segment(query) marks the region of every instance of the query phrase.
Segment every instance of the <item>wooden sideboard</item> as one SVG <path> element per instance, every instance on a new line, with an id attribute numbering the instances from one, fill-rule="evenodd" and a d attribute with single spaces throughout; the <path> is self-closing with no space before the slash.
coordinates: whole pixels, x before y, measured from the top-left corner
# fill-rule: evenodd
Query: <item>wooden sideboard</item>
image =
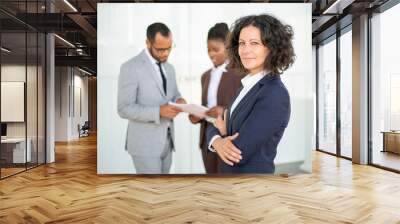
<path id="1" fill-rule="evenodd" d="M 400 154 L 400 131 L 385 131 L 387 132 L 382 132 L 383 134 L 383 152 L 390 152 L 398 154 Z"/>

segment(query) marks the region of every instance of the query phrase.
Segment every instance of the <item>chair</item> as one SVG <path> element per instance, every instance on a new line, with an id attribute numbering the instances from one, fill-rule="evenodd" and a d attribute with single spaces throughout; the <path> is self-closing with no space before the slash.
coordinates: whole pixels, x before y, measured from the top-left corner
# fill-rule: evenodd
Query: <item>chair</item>
<path id="1" fill-rule="evenodd" d="M 87 137 L 89 134 L 90 124 L 89 126 L 89 121 L 85 121 L 85 122 L 81 127 L 78 123 L 78 126 L 79 138 L 83 137 Z"/>

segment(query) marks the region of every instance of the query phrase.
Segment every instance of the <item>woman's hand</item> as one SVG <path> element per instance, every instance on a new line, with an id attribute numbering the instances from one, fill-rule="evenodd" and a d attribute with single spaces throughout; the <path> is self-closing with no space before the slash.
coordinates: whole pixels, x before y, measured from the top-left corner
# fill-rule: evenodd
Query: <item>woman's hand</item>
<path id="1" fill-rule="evenodd" d="M 212 116 L 210 117 L 216 118 L 220 115 L 222 115 L 224 110 L 223 107 L 219 106 L 215 106 L 211 108 L 206 112 L 207 117 L 208 116 Z"/>
<path id="2" fill-rule="evenodd" d="M 227 110 L 225 110 L 223 118 L 220 114 L 217 118 L 213 123 L 213 124 L 219 131 L 221 135 L 227 135 L 227 125 L 226 120 L 227 114 Z"/>
<path id="3" fill-rule="evenodd" d="M 196 124 L 200 122 L 202 119 L 202 118 L 195 116 L 191 114 L 189 116 L 189 120 L 190 120 L 192 124 Z"/>
<path id="4" fill-rule="evenodd" d="M 181 104 L 187 104 L 186 100 L 184 98 L 180 98 L 176 100 L 176 103 Z"/>
<path id="5" fill-rule="evenodd" d="M 239 136 L 239 133 L 234 134 L 236 135 L 226 137 L 224 138 L 217 138 L 212 144 L 213 147 L 217 153 L 220 158 L 227 164 L 233 167 L 234 163 L 238 163 L 242 158 L 240 149 L 239 149 L 231 142 Z"/>

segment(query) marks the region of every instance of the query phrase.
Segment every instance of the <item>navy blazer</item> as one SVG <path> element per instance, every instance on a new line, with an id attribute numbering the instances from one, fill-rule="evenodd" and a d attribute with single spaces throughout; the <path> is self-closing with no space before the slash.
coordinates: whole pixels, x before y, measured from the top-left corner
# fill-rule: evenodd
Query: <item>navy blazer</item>
<path id="1" fill-rule="evenodd" d="M 277 146 L 283 135 L 284 131 L 288 124 L 290 116 L 290 100 L 289 93 L 278 75 L 273 76 L 267 75 L 256 84 L 252 88 L 244 97 L 236 107 L 230 116 L 230 107 L 229 105 L 227 116 L 227 134 L 230 136 L 238 132 L 239 136 L 232 143 L 242 151 L 242 160 L 232 166 L 222 162 L 219 168 L 221 173 L 274 173 L 275 169 L 274 161 L 277 151 Z M 213 127 L 207 133 L 208 144 L 213 136 L 220 134 L 217 128 Z M 239 90 L 231 104 L 233 103 L 241 89 Z"/>

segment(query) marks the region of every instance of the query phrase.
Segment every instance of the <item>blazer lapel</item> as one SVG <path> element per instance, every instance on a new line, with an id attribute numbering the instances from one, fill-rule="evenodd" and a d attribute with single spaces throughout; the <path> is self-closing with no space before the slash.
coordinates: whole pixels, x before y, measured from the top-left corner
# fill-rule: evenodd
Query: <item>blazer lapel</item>
<path id="1" fill-rule="evenodd" d="M 235 118 L 240 112 L 240 111 L 248 105 L 261 88 L 264 85 L 270 80 L 275 78 L 275 76 L 267 75 L 261 79 L 257 84 L 253 86 L 251 90 L 245 95 L 236 107 L 234 111 L 232 112 L 232 116 L 229 116 L 228 125 L 228 129 L 230 134 L 234 134 L 232 132 L 232 122 Z M 228 112 L 230 113 L 230 109 Z M 242 89 L 241 87 L 240 91 Z M 236 99 L 237 95 L 235 98 Z"/>
<path id="2" fill-rule="evenodd" d="M 236 99 L 240 93 L 243 88 L 242 84 L 239 89 L 237 91 L 235 95 L 231 101 L 229 107 L 228 105 L 227 118 L 224 118 L 228 120 L 226 122 L 228 125 L 227 130 L 228 128 L 228 134 L 231 134 L 230 129 L 231 131 L 231 121 L 230 123 L 231 117 L 231 108 L 233 103 Z"/>
<path id="3" fill-rule="evenodd" d="M 146 66 L 146 70 L 149 71 L 150 75 L 156 83 L 157 86 L 159 90 L 162 95 L 162 96 L 166 97 L 166 95 L 164 92 L 162 84 L 159 80 L 162 78 L 157 76 L 161 75 L 157 73 L 159 72 L 156 72 L 153 65 L 152 65 L 150 60 L 146 54 L 145 50 L 143 50 L 141 54 L 141 56 L 143 60 L 144 65 Z M 166 72 L 165 70 L 164 72 Z"/>
<path id="4" fill-rule="evenodd" d="M 204 106 L 207 106 L 208 100 L 208 91 L 210 79 L 211 74 L 211 70 L 205 73 L 204 81 L 203 94 L 202 93 L 203 97 L 202 102 Z"/>
<path id="5" fill-rule="evenodd" d="M 225 93 L 226 95 L 226 89 L 227 87 L 225 86 L 226 84 L 231 85 L 231 82 L 229 82 L 229 74 L 228 76 L 227 72 L 223 72 L 220 80 L 217 92 L 217 105 L 223 105 L 223 97 Z M 230 87 L 229 85 L 228 88 Z"/>
<path id="6" fill-rule="evenodd" d="M 255 85 L 242 99 L 232 112 L 232 115 L 230 116 L 229 129 L 232 133 L 232 124 L 235 118 L 239 113 L 242 109 L 246 105 L 250 102 L 253 97 L 258 91 L 260 87 L 258 86 L 260 85 Z"/>

